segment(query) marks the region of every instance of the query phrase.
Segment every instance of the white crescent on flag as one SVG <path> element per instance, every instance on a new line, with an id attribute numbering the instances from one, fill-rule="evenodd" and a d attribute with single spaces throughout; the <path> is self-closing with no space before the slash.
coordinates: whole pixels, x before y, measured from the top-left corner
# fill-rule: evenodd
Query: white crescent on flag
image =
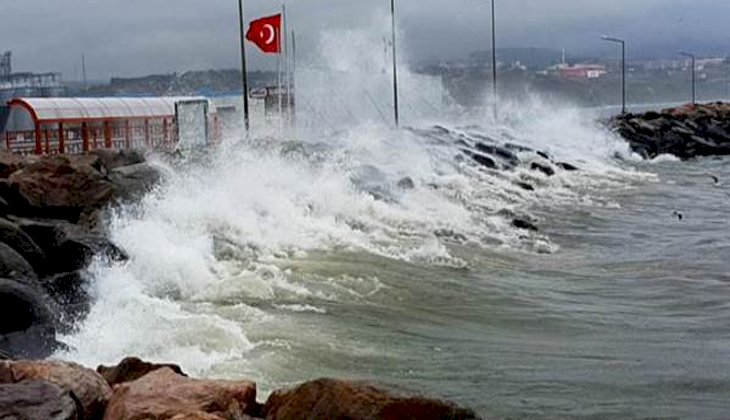
<path id="1" fill-rule="evenodd" d="M 268 45 L 272 44 L 276 38 L 276 32 L 272 24 L 267 24 L 263 27 L 268 31 L 269 35 L 265 42 Z"/>

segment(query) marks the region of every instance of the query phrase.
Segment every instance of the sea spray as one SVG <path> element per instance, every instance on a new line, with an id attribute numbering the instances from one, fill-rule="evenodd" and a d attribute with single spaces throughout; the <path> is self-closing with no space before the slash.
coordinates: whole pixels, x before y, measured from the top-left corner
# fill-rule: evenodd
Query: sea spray
<path id="1" fill-rule="evenodd" d="M 343 59 L 327 76 L 302 76 L 298 81 L 304 100 L 297 116 L 297 130 L 269 130 L 231 138 L 205 156 L 169 163 L 165 181 L 139 203 L 116 212 L 110 227 L 112 239 L 131 256 L 128 262 L 110 265 L 99 262 L 91 269 L 94 308 L 73 334 L 61 338 L 70 348 L 56 356 L 89 364 L 114 363 L 131 353 L 152 361 L 176 361 L 187 371 L 202 376 L 255 376 L 266 387 L 313 374 L 303 367 L 320 359 L 310 351 L 321 347 L 355 357 L 390 357 L 391 349 L 367 344 L 344 325 L 337 325 L 335 314 L 373 306 L 398 313 L 397 292 L 392 281 L 425 282 L 429 274 L 438 274 L 445 286 L 454 270 L 467 274 L 480 262 L 479 250 L 509 254 L 554 253 L 560 248 L 549 236 L 514 228 L 513 217 L 532 218 L 530 210 L 538 206 L 560 212 L 568 206 L 602 204 L 601 190 L 622 187 L 631 177 L 640 176 L 615 158 L 629 156 L 625 145 L 592 122 L 591 114 L 534 103 L 504 106 L 505 119 L 497 123 L 486 117 L 470 120 L 442 104 L 403 95 L 413 112 L 405 128 L 396 131 L 377 109 L 387 107 L 387 97 L 374 91 L 375 103 L 361 93 L 371 78 L 389 78 Z M 486 168 L 465 153 L 478 144 L 517 145 L 515 167 Z M 556 173 L 552 177 L 534 169 L 533 163 L 550 166 Z M 566 161 L 581 169 L 571 173 L 554 165 Z M 349 90 L 330 87 L 340 79 Z M 433 107 L 443 109 L 442 115 L 428 115 Z M 332 374 L 343 374 L 335 365 Z"/>

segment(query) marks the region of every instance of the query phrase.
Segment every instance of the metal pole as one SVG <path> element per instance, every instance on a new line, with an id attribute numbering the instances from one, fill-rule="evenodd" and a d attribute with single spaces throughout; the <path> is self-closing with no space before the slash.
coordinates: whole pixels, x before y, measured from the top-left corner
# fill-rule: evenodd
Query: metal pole
<path id="1" fill-rule="evenodd" d="M 679 54 L 683 56 L 687 57 L 691 59 L 691 67 L 692 65 L 691 73 L 692 95 L 692 105 L 696 104 L 696 58 L 694 54 L 689 53 L 680 51 Z"/>
<path id="2" fill-rule="evenodd" d="M 626 62 L 626 44 L 625 40 L 618 38 L 610 37 L 605 35 L 601 38 L 605 41 L 617 43 L 621 45 L 622 53 L 621 63 L 622 71 L 621 69 L 622 79 L 622 109 L 621 113 L 626 115 L 627 111 L 627 92 L 626 75 L 627 71 Z"/>
<path id="3" fill-rule="evenodd" d="M 240 36 L 242 81 L 243 97 L 244 126 L 247 133 L 250 129 L 249 108 L 248 91 L 247 64 L 246 63 L 245 37 L 244 26 L 244 9 L 243 0 L 239 0 L 239 16 Z"/>
<path id="4" fill-rule="evenodd" d="M 626 96 L 627 98 L 626 74 L 626 48 L 625 41 L 621 40 L 622 52 L 622 114 L 627 114 Z"/>
<path id="5" fill-rule="evenodd" d="M 291 31 L 291 58 L 292 62 L 291 77 L 291 84 L 290 82 L 291 89 L 289 92 L 289 111 L 291 116 L 292 122 L 292 126 L 295 122 L 296 114 L 294 110 L 295 105 L 293 92 L 296 92 L 297 62 L 297 39 L 295 31 Z"/>
<path id="6" fill-rule="evenodd" d="M 693 54 L 692 59 L 692 105 L 696 104 L 697 102 L 697 67 L 695 64 L 695 57 Z"/>
<path id="7" fill-rule="evenodd" d="M 496 41 L 496 28 L 495 5 L 495 0 L 491 0 L 491 8 L 492 30 L 492 67 L 493 89 L 493 113 L 495 121 L 497 120 L 498 116 L 498 103 L 497 105 L 498 98 L 497 75 Z"/>
<path id="8" fill-rule="evenodd" d="M 393 78 L 394 100 L 394 119 L 396 127 L 399 127 L 399 112 L 398 89 L 397 59 L 396 44 L 396 32 L 395 9 L 395 0 L 391 0 L 392 41 L 393 69 Z"/>

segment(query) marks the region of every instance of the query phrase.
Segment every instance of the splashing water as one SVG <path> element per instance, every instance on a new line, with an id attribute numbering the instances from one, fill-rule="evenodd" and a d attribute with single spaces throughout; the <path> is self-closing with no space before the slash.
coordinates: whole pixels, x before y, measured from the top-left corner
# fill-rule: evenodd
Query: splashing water
<path id="1" fill-rule="evenodd" d="M 388 366 L 389 379 L 433 387 L 450 374 L 453 364 L 432 363 L 433 378 L 415 368 L 401 369 L 412 356 L 426 361 L 445 350 L 426 338 L 444 334 L 458 342 L 479 324 L 482 306 L 470 306 L 470 299 L 483 286 L 478 279 L 541 255 L 559 255 L 561 246 L 548 234 L 516 228 L 511 221 L 517 217 L 540 223 L 548 215 L 578 209 L 611 209 L 619 206 L 605 193 L 624 190 L 652 178 L 622 162 L 633 159 L 626 145 L 598 126 L 589 112 L 540 103 L 504 104 L 500 124 L 467 118 L 436 102 L 442 93 L 432 80 L 404 72 L 404 98 L 415 98 L 406 109 L 410 127 L 398 130 L 388 127 L 383 109 L 388 109 L 387 75 L 379 71 L 381 56 L 362 57 L 343 45 L 380 42 L 381 38 L 350 33 L 340 47 L 325 44 L 333 71 L 323 74 L 310 68 L 299 75 L 303 100 L 296 130 L 258 132 L 245 141 L 231 139 L 210 154 L 183 162 L 155 162 L 166 172 L 165 182 L 136 205 L 117 210 L 110 227 L 112 239 L 129 253 L 130 260 L 117 266 L 97 261 L 90 271 L 94 306 L 74 333 L 62 338 L 70 348 L 56 356 L 86 364 L 115 363 L 129 354 L 155 361 L 174 361 L 194 375 L 225 377 L 252 376 L 263 390 L 319 375 L 383 377 L 378 365 Z M 447 314 L 470 307 L 474 318 L 461 330 L 454 330 L 435 314 L 442 307 Z M 533 299 L 516 278 L 509 299 Z M 464 339 L 463 351 L 475 352 L 471 339 Z M 479 400 L 455 392 L 453 397 L 472 403 Z M 565 170 L 565 163 L 579 167 L 579 171 Z M 453 348 L 450 357 L 460 357 Z"/>

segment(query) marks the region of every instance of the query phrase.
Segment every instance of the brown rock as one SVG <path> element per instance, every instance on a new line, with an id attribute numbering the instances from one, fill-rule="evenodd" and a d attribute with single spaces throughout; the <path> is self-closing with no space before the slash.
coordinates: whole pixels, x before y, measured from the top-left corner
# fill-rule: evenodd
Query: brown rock
<path id="1" fill-rule="evenodd" d="M 24 381 L 14 384 L 0 384 L 0 419 L 74 420 L 78 419 L 76 404 L 69 394 L 60 387 L 54 384 L 42 381 Z"/>
<path id="2" fill-rule="evenodd" d="M 313 382 L 306 383 L 294 389 L 277 391 L 269 397 L 262 411 L 267 420 L 285 419 L 289 420 L 340 419 L 386 420 L 409 419 L 477 419 L 476 414 L 471 411 L 459 408 L 451 403 L 416 397 L 399 397 L 366 383 L 342 381 L 327 379 L 321 379 Z"/>
<path id="3" fill-rule="evenodd" d="M 79 406 L 79 418 L 84 419 L 101 419 L 111 394 L 111 389 L 104 379 L 94 371 L 72 363 L 45 361 L 21 361 L 13 362 L 5 361 L 0 363 L 0 383 L 16 383 L 26 380 L 41 380 L 55 384 L 69 393 Z"/>
<path id="4" fill-rule="evenodd" d="M 7 151 L 0 151 L 0 178 L 6 178 L 21 168 L 23 164 L 23 159 L 21 156 L 13 154 Z"/>
<path id="5" fill-rule="evenodd" d="M 181 376 L 169 368 L 163 368 L 154 371 L 135 381 L 117 385 L 103 420 L 126 420 L 149 419 L 163 420 L 174 419 L 178 420 L 187 419 L 215 420 L 222 419 L 238 419 L 254 413 L 257 407 L 256 400 L 256 387 L 254 383 L 246 381 L 231 381 L 197 380 Z"/>
<path id="6" fill-rule="evenodd" d="M 171 368 L 176 374 L 187 377 L 178 365 L 170 364 L 156 364 L 145 362 L 138 358 L 126 358 L 117 365 L 109 367 L 101 365 L 97 367 L 97 372 L 112 386 L 126 382 L 130 382 L 138 379 L 153 371 L 163 368 Z"/>
<path id="7" fill-rule="evenodd" d="M 98 158 L 93 156 L 72 156 L 60 155 L 58 156 L 46 157 L 12 174 L 9 178 L 12 189 L 17 192 L 20 202 L 44 217 L 68 220 L 75 223 L 79 220 L 81 215 L 97 210 L 108 204 L 115 197 L 115 185 L 106 179 L 106 174 L 102 172 L 103 166 Z"/>
<path id="8" fill-rule="evenodd" d="M 99 158 L 103 165 L 107 170 L 111 170 L 122 167 L 144 163 L 146 159 L 143 151 L 139 150 L 134 150 L 124 149 L 120 150 L 102 149 L 99 149 L 89 152 L 89 155 Z"/>

